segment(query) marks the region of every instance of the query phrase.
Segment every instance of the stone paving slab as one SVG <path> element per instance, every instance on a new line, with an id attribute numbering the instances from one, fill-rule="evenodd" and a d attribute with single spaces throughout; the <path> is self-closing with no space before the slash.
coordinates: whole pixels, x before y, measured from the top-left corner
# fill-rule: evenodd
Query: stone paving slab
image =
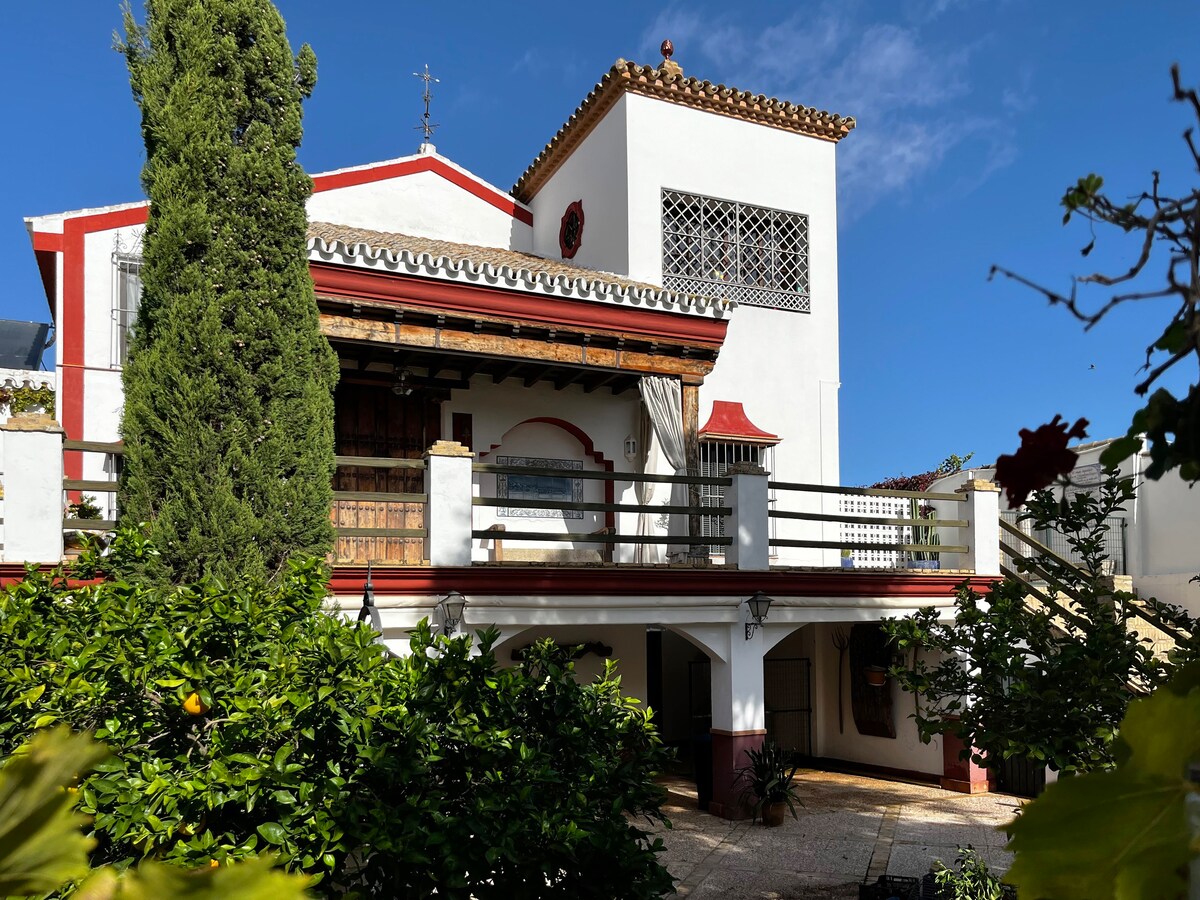
<path id="1" fill-rule="evenodd" d="M 670 803 L 663 809 L 675 827 L 655 830 L 665 841 L 664 863 L 678 881 L 678 896 L 699 900 L 852 900 L 864 880 L 874 881 L 880 874 L 920 876 L 937 858 L 952 865 L 960 845 L 972 844 L 995 871 L 1005 871 L 1012 858 L 1003 848 L 1007 838 L 996 828 L 1012 819 L 1022 800 L 1004 794 L 963 795 L 927 785 L 888 782 L 864 777 L 806 770 L 798 776 L 798 792 L 804 804 L 797 819 L 787 817 L 783 826 L 769 829 L 747 821 L 732 822 L 698 811 L 693 786 L 681 780 L 668 781 Z"/>

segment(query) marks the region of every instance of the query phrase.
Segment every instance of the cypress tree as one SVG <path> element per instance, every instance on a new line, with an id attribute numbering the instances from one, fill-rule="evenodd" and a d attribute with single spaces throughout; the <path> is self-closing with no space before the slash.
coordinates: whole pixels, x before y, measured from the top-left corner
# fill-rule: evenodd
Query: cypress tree
<path id="1" fill-rule="evenodd" d="M 140 27 L 126 6 L 124 38 L 118 38 L 141 114 L 146 158 L 141 180 L 151 205 L 143 243 L 142 298 L 124 381 L 123 437 L 126 448 L 120 495 L 124 517 L 147 524 L 159 552 L 160 576 L 181 582 L 205 577 L 271 579 L 293 555 L 327 553 L 332 543 L 333 393 L 338 369 L 336 356 L 322 335 L 306 255 L 306 207 L 313 185 L 295 159 L 302 134 L 301 104 L 316 84 L 316 58 L 307 44 L 293 57 L 281 15 L 269 0 L 147 0 L 146 25 Z"/>

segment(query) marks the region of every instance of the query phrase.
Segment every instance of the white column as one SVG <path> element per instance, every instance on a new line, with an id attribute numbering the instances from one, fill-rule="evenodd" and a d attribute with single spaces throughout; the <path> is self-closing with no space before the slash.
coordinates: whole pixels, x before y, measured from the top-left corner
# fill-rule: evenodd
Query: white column
<path id="1" fill-rule="evenodd" d="M 746 751 L 758 748 L 766 738 L 763 666 L 764 641 L 762 628 L 758 628 L 750 639 L 745 638 L 745 623 L 751 619 L 743 603 L 738 623 L 728 626 L 729 651 L 726 659 L 711 658 L 712 720 L 711 739 L 713 782 L 709 812 L 729 819 L 746 818 L 750 812 L 741 799 L 742 787 L 737 778 L 738 769 L 747 763 Z"/>
<path id="2" fill-rule="evenodd" d="M 457 441 L 437 441 L 425 454 L 425 491 L 428 497 L 425 507 L 425 555 L 431 566 L 471 566 L 472 496 L 472 460 L 475 454 Z"/>
<path id="3" fill-rule="evenodd" d="M 4 433 L 4 560 L 8 562 L 38 562 L 61 563 L 63 555 L 63 429 L 51 416 L 39 413 L 14 416 L 0 426 Z"/>
<path id="4" fill-rule="evenodd" d="M 961 517 L 967 520 L 968 526 L 962 530 L 968 550 L 961 558 L 961 567 L 968 569 L 980 576 L 1000 576 L 1000 551 L 999 486 L 993 482 L 975 479 L 966 482 L 955 491 L 966 495 L 966 502 L 958 505 L 965 508 Z"/>
<path id="5" fill-rule="evenodd" d="M 725 533 L 734 540 L 726 550 L 726 562 L 741 570 L 765 570 L 769 568 L 769 553 L 768 478 L 765 470 L 755 464 L 742 462 L 730 466 L 727 473 L 732 482 L 725 495 L 725 501 L 732 511 L 726 522 Z"/>
<path id="6" fill-rule="evenodd" d="M 763 664 L 764 645 L 762 628 L 756 628 L 753 636 L 748 641 L 745 636 L 745 623 L 752 621 L 744 603 L 741 609 L 741 622 L 730 627 L 729 642 L 730 650 L 727 661 L 713 658 L 711 662 L 711 683 L 712 729 L 733 735 L 765 731 L 765 719 Z"/>

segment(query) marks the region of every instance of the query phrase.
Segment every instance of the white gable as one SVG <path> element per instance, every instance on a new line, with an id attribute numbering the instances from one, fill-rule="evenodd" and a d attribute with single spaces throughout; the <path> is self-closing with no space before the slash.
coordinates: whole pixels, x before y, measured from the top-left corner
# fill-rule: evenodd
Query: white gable
<path id="1" fill-rule="evenodd" d="M 307 206 L 310 220 L 473 245 L 504 248 L 528 252 L 532 250 L 532 216 L 527 208 L 502 191 L 432 152 L 355 169 L 341 170 L 314 176 L 316 189 Z"/>

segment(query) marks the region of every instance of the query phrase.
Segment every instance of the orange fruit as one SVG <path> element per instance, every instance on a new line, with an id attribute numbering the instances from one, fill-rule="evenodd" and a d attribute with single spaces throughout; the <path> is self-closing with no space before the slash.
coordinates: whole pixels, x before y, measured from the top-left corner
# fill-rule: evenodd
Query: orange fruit
<path id="1" fill-rule="evenodd" d="M 185 711 L 191 715 L 195 716 L 202 715 L 210 709 L 210 706 L 204 702 L 196 692 L 192 692 L 186 698 L 183 705 Z"/>

